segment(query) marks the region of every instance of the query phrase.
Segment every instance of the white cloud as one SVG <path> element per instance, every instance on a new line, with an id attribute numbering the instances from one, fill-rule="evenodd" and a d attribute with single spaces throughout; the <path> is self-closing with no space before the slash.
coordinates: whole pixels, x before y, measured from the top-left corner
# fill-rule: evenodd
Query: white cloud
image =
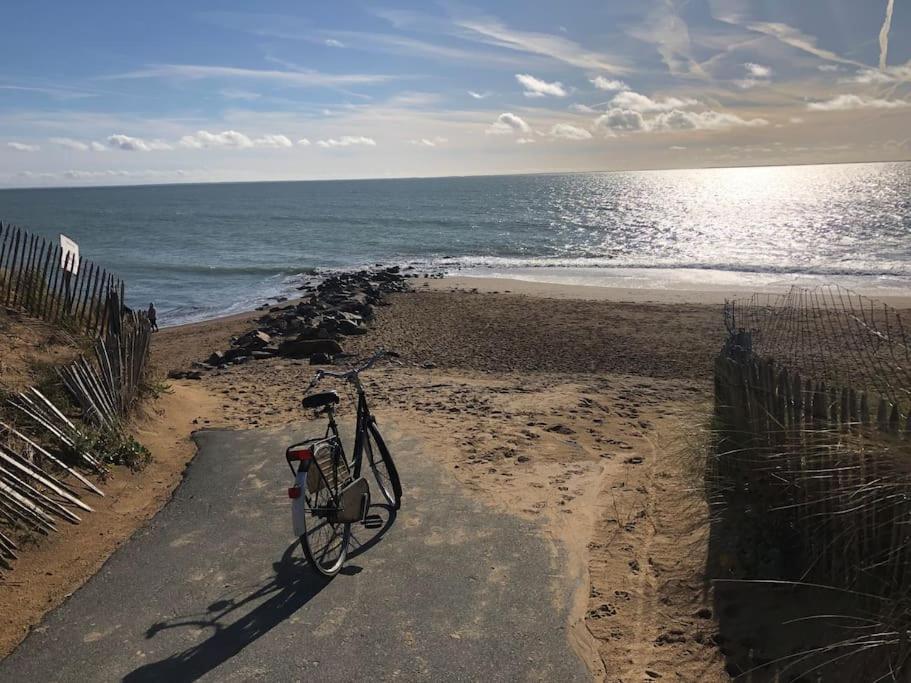
<path id="1" fill-rule="evenodd" d="M 55 137 L 49 139 L 49 142 L 63 147 L 77 151 L 86 151 L 89 149 L 89 145 L 81 141 L 65 137 Z"/>
<path id="2" fill-rule="evenodd" d="M 770 67 L 751 62 L 748 62 L 743 65 L 748 77 L 733 82 L 742 89 L 749 89 L 758 86 L 770 85 L 772 72 Z"/>
<path id="3" fill-rule="evenodd" d="M 837 72 L 841 70 L 841 67 L 835 64 L 822 64 L 817 66 L 817 69 L 822 72 Z"/>
<path id="4" fill-rule="evenodd" d="M 675 151 L 683 151 L 687 150 L 687 147 L 683 146 L 675 145 L 669 147 L 670 150 Z"/>
<path id="5" fill-rule="evenodd" d="M 721 130 L 737 127 L 759 127 L 768 125 L 768 121 L 760 118 L 746 119 L 734 114 L 709 110 L 697 112 L 674 109 L 670 111 L 660 111 L 650 118 L 646 118 L 642 112 L 630 109 L 615 108 L 596 119 L 595 125 L 610 132 L 648 132 L 706 130 Z"/>
<path id="6" fill-rule="evenodd" d="M 535 143 L 535 139 L 528 137 L 521 137 L 516 139 L 516 143 L 522 145 L 531 144 Z"/>
<path id="7" fill-rule="evenodd" d="M 332 87 L 381 83 L 392 80 L 392 76 L 377 74 L 328 74 L 306 69 L 284 71 L 203 65 L 165 64 L 129 72 L 103 77 L 107 80 L 158 78 L 169 78 L 190 80 L 211 79 L 232 79 L 254 81 L 275 82 L 298 87 Z"/>
<path id="8" fill-rule="evenodd" d="M 181 138 L 179 144 L 184 147 L 193 149 L 216 148 L 241 149 L 253 147 L 253 141 L 247 136 L 237 131 L 231 130 L 224 131 L 220 133 L 212 133 L 205 130 L 201 130 L 192 135 L 186 135 Z"/>
<path id="9" fill-rule="evenodd" d="M 550 83 L 534 77 L 528 74 L 516 74 L 515 79 L 522 85 L 525 90 L 524 95 L 527 97 L 542 97 L 547 96 L 564 97 L 568 94 L 560 82 L 554 82 Z"/>
<path id="10" fill-rule="evenodd" d="M 879 65 L 881 70 L 886 69 L 889 43 L 889 36 L 892 22 L 894 6 L 894 0 L 888 0 L 886 10 L 885 18 L 879 34 L 880 56 Z"/>
<path id="11" fill-rule="evenodd" d="M 95 152 L 104 152 L 108 149 L 105 145 L 101 143 L 93 140 L 90 144 L 90 149 Z"/>
<path id="12" fill-rule="evenodd" d="M 35 152 L 40 150 L 40 146 L 13 141 L 7 143 L 8 147 L 17 151 L 26 152 Z"/>
<path id="13" fill-rule="evenodd" d="M 759 127 L 768 125 L 768 121 L 760 118 L 744 119 L 734 114 L 709 110 L 702 112 L 697 112 L 675 110 L 659 113 L 650 124 L 651 130 L 657 131 L 664 130 L 722 130 L 737 127 Z"/>
<path id="14" fill-rule="evenodd" d="M 247 90 L 234 88 L 226 88 L 219 91 L 222 96 L 227 99 L 250 101 L 260 100 L 261 96 L 259 93 Z"/>
<path id="15" fill-rule="evenodd" d="M 340 48 L 344 48 L 345 44 L 338 40 L 329 38 L 325 40 L 325 45 L 328 47 Z"/>
<path id="16" fill-rule="evenodd" d="M 560 123 L 554 125 L 550 130 L 549 135 L 553 137 L 562 138 L 570 140 L 582 140 L 591 139 L 592 135 L 588 130 L 566 123 Z"/>
<path id="17" fill-rule="evenodd" d="M 743 65 L 749 75 L 758 79 L 767 79 L 771 77 L 772 71 L 770 67 L 751 62 L 748 62 Z"/>
<path id="18" fill-rule="evenodd" d="M 651 113 L 689 107 L 698 104 L 697 100 L 689 99 L 690 98 L 682 99 L 674 97 L 669 97 L 662 100 L 654 100 L 649 97 L 633 91 L 627 91 L 617 94 L 611 101 L 611 106 L 615 108 L 626 109 L 646 113 Z"/>
<path id="19" fill-rule="evenodd" d="M 881 70 L 867 68 L 858 70 L 853 77 L 846 79 L 842 79 L 842 82 L 851 82 L 869 85 L 877 85 L 911 81 L 911 61 L 906 64 L 892 67 L 887 67 Z"/>
<path id="20" fill-rule="evenodd" d="M 818 47 L 816 37 L 804 33 L 798 29 L 783 23 L 775 22 L 753 21 L 744 14 L 742 10 L 746 8 L 746 4 L 729 0 L 709 0 L 713 15 L 717 20 L 730 24 L 741 26 L 747 29 L 773 38 L 784 44 L 807 53 L 824 60 L 837 63 L 859 65 L 856 61 L 844 58 L 829 50 Z"/>
<path id="21" fill-rule="evenodd" d="M 520 117 L 509 112 L 499 114 L 496 121 L 484 132 L 487 134 L 499 135 L 519 133 L 529 133 L 531 130 L 530 126 Z"/>
<path id="22" fill-rule="evenodd" d="M 596 119 L 595 125 L 608 131 L 632 132 L 646 130 L 647 126 L 644 118 L 640 112 L 628 109 L 614 108 Z"/>
<path id="23" fill-rule="evenodd" d="M 309 146 L 311 145 L 311 141 L 306 138 L 302 138 L 297 141 L 297 145 L 300 146 Z"/>
<path id="24" fill-rule="evenodd" d="M 107 137 L 107 142 L 110 147 L 126 151 L 135 151 L 146 152 L 160 150 L 169 150 L 173 148 L 170 145 L 161 141 L 147 141 L 143 139 L 122 134 L 115 134 Z"/>
<path id="25" fill-rule="evenodd" d="M 841 111 L 861 109 L 893 109 L 911 106 L 911 102 L 900 100 L 889 100 L 851 94 L 843 94 L 826 101 L 816 102 L 812 102 L 807 105 L 807 109 L 815 111 Z"/>
<path id="26" fill-rule="evenodd" d="M 593 107 L 584 104 L 578 103 L 574 103 L 569 106 L 569 109 L 574 112 L 590 114 L 593 113 L 598 113 L 598 110 Z"/>
<path id="27" fill-rule="evenodd" d="M 362 136 L 342 136 L 339 138 L 331 138 L 317 141 L 317 145 L 324 148 L 344 147 L 353 146 L 377 146 L 375 140 L 371 138 Z"/>
<path id="28" fill-rule="evenodd" d="M 629 86 L 624 81 L 608 79 L 602 76 L 598 76 L 589 80 L 597 89 L 608 91 L 620 91 L 629 90 Z"/>
<path id="29" fill-rule="evenodd" d="M 254 140 L 253 142 L 255 146 L 269 148 L 289 148 L 293 146 L 292 141 L 284 135 L 276 134 L 268 134 Z"/>
<path id="30" fill-rule="evenodd" d="M 789 122 L 793 124 L 801 124 L 805 121 L 802 117 L 794 116 L 789 118 Z"/>
<path id="31" fill-rule="evenodd" d="M 472 98 L 480 100 L 490 96 L 491 93 L 487 92 L 479 92 L 468 90 L 468 93 Z"/>
<path id="32" fill-rule="evenodd" d="M 410 144 L 415 145 L 429 147 L 435 147 L 441 144 L 445 144 L 449 140 L 444 137 L 435 137 L 433 138 L 425 138 L 408 140 Z"/>
<path id="33" fill-rule="evenodd" d="M 650 3 L 652 8 L 642 24 L 629 28 L 628 32 L 632 37 L 654 45 L 672 75 L 706 77 L 702 67 L 692 56 L 692 46 L 688 24 L 678 13 L 677 3 L 670 0 L 665 0 L 661 2 Z"/>
<path id="34" fill-rule="evenodd" d="M 455 24 L 462 29 L 477 35 L 484 43 L 523 52 L 545 56 L 580 68 L 601 71 L 621 75 L 629 73 L 630 69 L 607 55 L 585 49 L 578 44 L 563 37 L 549 34 L 513 30 L 492 18 L 458 19 Z"/>

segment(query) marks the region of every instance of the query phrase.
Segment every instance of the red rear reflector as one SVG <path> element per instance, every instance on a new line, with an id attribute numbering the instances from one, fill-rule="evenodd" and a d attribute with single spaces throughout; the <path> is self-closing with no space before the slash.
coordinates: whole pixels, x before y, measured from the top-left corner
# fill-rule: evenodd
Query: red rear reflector
<path id="1" fill-rule="evenodd" d="M 291 499 L 296 499 L 300 498 L 301 494 L 301 487 L 295 486 L 288 489 L 288 497 Z"/>
<path id="2" fill-rule="evenodd" d="M 306 449 L 290 450 L 288 453 L 288 458 L 291 460 L 305 461 L 313 459 L 313 453 L 311 449 L 307 448 Z"/>

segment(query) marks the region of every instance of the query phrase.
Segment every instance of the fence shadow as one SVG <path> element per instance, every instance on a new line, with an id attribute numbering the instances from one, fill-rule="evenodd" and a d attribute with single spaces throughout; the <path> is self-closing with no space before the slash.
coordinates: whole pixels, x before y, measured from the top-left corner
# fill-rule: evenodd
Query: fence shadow
<path id="1" fill-rule="evenodd" d="M 734 330 L 715 362 L 715 422 L 705 478 L 712 514 L 707 573 L 714 581 L 715 612 L 720 626 L 716 640 L 726 660 L 728 673 L 752 681 L 849 680 L 907 680 L 910 653 L 907 635 L 911 614 L 906 601 L 911 580 L 911 538 L 906 531 L 911 508 L 911 432 L 907 428 L 906 382 L 899 374 L 874 383 L 875 375 L 859 388 L 821 381 L 757 352 L 752 331 Z M 894 392 L 877 396 L 874 392 L 879 385 Z"/>
<path id="2" fill-rule="evenodd" d="M 863 646 L 851 647 L 848 642 L 874 623 L 882 605 L 879 601 L 856 592 L 810 582 L 802 565 L 799 542 L 791 528 L 756 514 L 745 490 L 735 490 L 730 481 L 719 480 L 713 467 L 708 467 L 706 475 L 707 494 L 713 505 L 705 576 L 712 582 L 713 611 L 719 629 L 713 638 L 725 660 L 725 670 L 732 678 L 757 683 L 776 683 L 788 681 L 872 680 L 889 673 L 883 657 L 865 655 Z M 731 453 L 723 446 L 717 446 L 708 459 L 730 457 Z"/>
<path id="3" fill-rule="evenodd" d="M 331 580 L 320 577 L 310 570 L 296 540 L 284 552 L 280 560 L 273 564 L 274 576 L 245 595 L 238 597 L 227 596 L 212 603 L 202 612 L 154 624 L 147 629 L 145 637 L 151 639 L 163 631 L 183 628 L 210 629 L 214 632 L 203 642 L 160 661 L 144 665 L 125 676 L 123 680 L 129 683 L 174 682 L 195 681 L 230 659 L 293 615 L 330 584 Z M 360 569 L 350 561 L 376 545 L 394 523 L 397 513 L 387 505 L 371 505 L 370 514 L 380 516 L 383 525 L 372 530 L 360 525 L 352 528 L 352 544 L 349 554 L 349 562 L 342 570 L 343 574 L 357 573 Z"/>

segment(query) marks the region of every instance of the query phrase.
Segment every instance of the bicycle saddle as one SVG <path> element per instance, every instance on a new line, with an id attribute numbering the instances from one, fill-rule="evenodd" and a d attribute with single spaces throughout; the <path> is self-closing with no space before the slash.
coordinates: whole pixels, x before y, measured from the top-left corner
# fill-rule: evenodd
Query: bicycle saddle
<path id="1" fill-rule="evenodd" d="M 338 404 L 340 400 L 338 393 L 335 391 L 329 391 L 310 395 L 303 398 L 302 401 L 302 407 L 309 409 L 314 409 L 332 404 Z"/>

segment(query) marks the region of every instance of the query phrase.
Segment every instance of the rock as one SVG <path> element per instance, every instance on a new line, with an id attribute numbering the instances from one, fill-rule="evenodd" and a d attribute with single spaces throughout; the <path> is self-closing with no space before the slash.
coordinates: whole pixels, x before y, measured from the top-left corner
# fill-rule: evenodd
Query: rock
<path id="1" fill-rule="evenodd" d="M 437 367 L 435 363 L 431 362 L 428 361 L 421 364 L 421 368 L 424 369 L 434 369 Z"/>
<path id="2" fill-rule="evenodd" d="M 241 348 L 233 348 L 225 351 L 222 355 L 223 359 L 222 364 L 226 363 L 231 362 L 238 357 L 246 354 L 245 350 Z"/>
<path id="3" fill-rule="evenodd" d="M 337 330 L 340 334 L 351 336 L 352 335 L 362 335 L 367 333 L 366 329 L 347 319 L 344 319 L 338 323 Z"/>
<path id="4" fill-rule="evenodd" d="M 187 372 L 178 370 L 172 370 L 167 373 L 167 379 L 185 379 L 187 376 Z"/>
<path id="5" fill-rule="evenodd" d="M 328 354 L 324 353 L 314 353 L 310 358 L 310 365 L 327 365 L 332 363 L 332 358 Z"/>
<path id="6" fill-rule="evenodd" d="M 525 455 L 519 455 L 516 460 L 521 463 L 528 462 L 530 459 L 530 457 Z"/>
<path id="7" fill-rule="evenodd" d="M 330 339 L 318 339 L 308 340 L 290 340 L 282 342 L 279 346 L 278 351 L 280 356 L 292 358 L 300 358 L 309 357 L 317 353 L 322 353 L 330 355 L 334 355 L 340 353 L 342 349 L 338 342 Z"/>
<path id="8" fill-rule="evenodd" d="M 213 369 L 213 366 L 207 363 L 205 363 L 194 361 L 192 364 L 192 368 L 205 371 L 209 371 Z"/>
<path id="9" fill-rule="evenodd" d="M 249 356 L 253 359 L 267 359 L 276 356 L 277 348 L 276 351 L 267 350 L 263 349 L 264 350 L 253 350 Z"/>
<path id="10" fill-rule="evenodd" d="M 225 354 L 220 351 L 214 351 L 209 357 L 206 362 L 212 366 L 217 366 L 223 364 L 225 361 Z"/>
<path id="11" fill-rule="evenodd" d="M 546 427 L 545 431 L 566 435 L 575 434 L 574 430 L 562 424 L 558 424 L 547 428 Z"/>
<path id="12" fill-rule="evenodd" d="M 272 338 L 266 333 L 259 330 L 255 330 L 245 334 L 238 339 L 236 343 L 236 346 L 246 349 L 259 349 L 269 344 Z"/>
<path id="13" fill-rule="evenodd" d="M 197 369 L 193 371 L 187 372 L 185 374 L 186 379 L 195 380 L 202 380 L 203 373 Z"/>

